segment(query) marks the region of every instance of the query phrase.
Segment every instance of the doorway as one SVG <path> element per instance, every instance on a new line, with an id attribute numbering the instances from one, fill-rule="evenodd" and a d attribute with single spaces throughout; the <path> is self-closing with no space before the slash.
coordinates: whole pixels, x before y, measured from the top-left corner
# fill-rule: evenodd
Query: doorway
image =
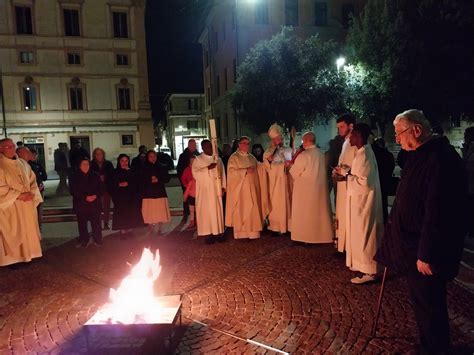
<path id="1" fill-rule="evenodd" d="M 70 146 L 71 148 L 75 146 L 78 142 L 81 146 L 81 147 L 85 149 L 89 154 L 90 156 L 91 152 L 90 141 L 90 137 L 88 136 L 71 136 L 70 139 Z"/>
<path id="2" fill-rule="evenodd" d="M 46 168 L 45 162 L 46 162 L 45 158 L 44 139 L 43 137 L 24 137 L 23 140 L 24 146 L 25 146 L 31 150 L 34 149 L 37 153 L 37 162 L 44 168 Z"/>

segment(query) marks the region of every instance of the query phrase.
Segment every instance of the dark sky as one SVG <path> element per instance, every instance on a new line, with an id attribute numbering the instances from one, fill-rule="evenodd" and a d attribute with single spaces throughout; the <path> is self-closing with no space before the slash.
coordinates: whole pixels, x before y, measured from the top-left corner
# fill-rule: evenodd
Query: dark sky
<path id="1" fill-rule="evenodd" d="M 148 0 L 145 18 L 145 23 L 147 38 L 149 84 L 153 114 L 155 120 L 163 115 L 161 111 L 163 98 L 170 92 L 203 92 L 202 75 L 202 55 L 200 46 L 196 41 L 203 23 L 203 19 L 210 0 Z"/>

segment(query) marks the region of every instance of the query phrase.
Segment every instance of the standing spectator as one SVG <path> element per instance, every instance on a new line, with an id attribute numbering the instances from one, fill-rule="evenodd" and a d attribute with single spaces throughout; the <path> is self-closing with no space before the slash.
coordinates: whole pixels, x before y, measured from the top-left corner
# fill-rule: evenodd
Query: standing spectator
<path id="1" fill-rule="evenodd" d="M 224 168 L 227 175 L 227 165 L 230 157 L 234 152 L 231 151 L 232 147 L 228 143 L 224 143 L 222 149 L 222 153 L 221 158 L 224 165 Z"/>
<path id="2" fill-rule="evenodd" d="M 37 206 L 43 201 L 37 185 L 35 175 L 29 165 L 21 159 L 17 159 L 15 152 L 16 147 L 14 143 L 11 139 L 6 138 L 0 140 L 0 266 L 5 266 L 21 262 L 30 262 L 33 258 L 37 258 L 42 256 L 40 241 L 41 236 L 38 224 Z"/>
<path id="3" fill-rule="evenodd" d="M 17 148 L 17 155 L 22 159 L 28 162 L 36 177 L 37 185 L 43 199 L 44 199 L 44 183 L 47 179 L 47 174 L 45 170 L 41 164 L 37 160 L 37 154 L 36 150 L 27 148 L 26 146 L 21 146 L 23 147 Z M 41 229 L 42 223 L 42 202 L 37 206 L 38 218 L 38 222 Z"/>
<path id="4" fill-rule="evenodd" d="M 334 195 L 337 196 L 337 182 L 333 180 L 332 173 L 332 169 L 338 165 L 339 159 L 342 149 L 343 144 L 345 140 L 343 136 L 338 135 L 329 141 L 329 149 L 325 152 L 325 157 L 327 176 L 328 185 L 329 189 L 329 193 L 331 193 L 331 190 L 334 189 Z"/>
<path id="5" fill-rule="evenodd" d="M 112 230 L 119 230 L 123 237 L 126 233 L 130 233 L 135 228 L 143 225 L 143 222 L 140 209 L 140 200 L 138 196 L 138 183 L 137 178 L 130 168 L 129 156 L 125 154 L 119 154 L 117 161 L 117 167 L 112 173 L 108 182 L 108 187 L 114 203 L 114 210 L 112 224 Z"/>
<path id="6" fill-rule="evenodd" d="M 252 149 L 252 155 L 256 158 L 258 162 L 263 163 L 263 158 L 264 150 L 262 145 L 257 143 L 258 144 L 253 144 Z"/>
<path id="7" fill-rule="evenodd" d="M 144 222 L 150 226 L 153 232 L 157 233 L 161 233 L 161 225 L 170 221 L 170 213 L 167 195 L 165 185 L 170 179 L 167 168 L 157 164 L 157 153 L 153 150 L 149 150 L 146 155 L 146 162 L 141 174 L 140 190 L 142 199 L 142 214 Z"/>
<path id="8" fill-rule="evenodd" d="M 464 142 L 462 150 L 463 156 L 466 166 L 468 177 L 468 193 L 470 212 L 469 212 L 471 216 L 474 216 L 474 127 L 470 127 L 465 130 L 464 137 Z M 470 218 L 468 222 L 469 226 L 468 230 L 470 238 L 474 238 L 474 218 Z"/>
<path id="9" fill-rule="evenodd" d="M 383 219 L 381 195 L 380 182 L 375 155 L 368 141 L 370 133 L 370 128 L 365 122 L 354 125 L 350 139 L 350 145 L 357 148 L 356 155 L 352 162 L 351 169 L 348 171 L 342 167 L 337 167 L 336 172 L 346 178 L 347 184 L 346 209 L 346 266 L 352 270 L 360 272 L 362 276 L 351 279 L 353 284 L 362 284 L 376 280 L 378 267 L 374 257 L 381 240 L 383 231 Z"/>
<path id="10" fill-rule="evenodd" d="M 189 164 L 191 157 L 198 155 L 196 142 L 194 139 L 190 139 L 188 142 L 187 148 L 180 154 L 177 165 L 177 174 L 182 186 L 183 194 L 185 190 L 184 184 L 183 186 L 182 182 L 182 176 L 185 169 Z M 189 204 L 185 201 L 183 201 L 183 218 L 181 223 L 186 223 L 188 217 L 190 213 L 189 208 Z"/>
<path id="11" fill-rule="evenodd" d="M 403 169 L 394 204 L 390 213 L 383 240 L 375 258 L 391 270 L 405 276 L 418 327 L 421 345 L 420 352 L 424 354 L 443 354 L 449 352 L 450 340 L 446 293 L 447 282 L 457 275 L 463 249 L 464 236 L 466 229 L 466 207 L 467 177 L 463 162 L 446 137 L 441 136 L 435 137 L 431 135 L 430 126 L 422 111 L 411 109 L 397 115 L 394 121 L 396 142 L 411 155 Z"/>
<path id="12" fill-rule="evenodd" d="M 58 148 L 54 152 L 54 169 L 57 173 L 59 177 L 59 183 L 56 190 L 56 195 L 63 195 L 68 194 L 67 179 L 70 167 L 69 155 L 67 143 L 58 143 Z"/>
<path id="13" fill-rule="evenodd" d="M 192 171 L 192 165 L 195 159 L 195 156 L 192 156 L 189 163 L 188 167 L 186 167 L 181 177 L 181 182 L 185 189 L 183 196 L 183 200 L 187 203 L 189 207 L 190 217 L 190 221 L 189 228 L 192 228 L 196 226 L 195 219 L 195 208 L 196 186 L 196 182 L 193 176 Z"/>
<path id="14" fill-rule="evenodd" d="M 102 245 L 102 234 L 100 218 L 101 216 L 101 207 L 100 203 L 102 190 L 100 178 L 98 174 L 90 169 L 90 161 L 85 157 L 78 162 L 78 169 L 72 173 L 70 183 L 70 191 L 73 198 L 73 208 L 76 214 L 79 232 L 79 239 L 77 247 L 87 247 L 90 240 L 90 236 L 88 230 L 88 222 L 90 222 L 92 233 L 92 237 L 96 246 Z"/>
<path id="15" fill-rule="evenodd" d="M 157 162 L 161 165 L 167 168 L 168 172 L 169 171 L 174 169 L 174 163 L 170 155 L 164 152 L 157 152 Z"/>
<path id="16" fill-rule="evenodd" d="M 132 160 L 131 165 L 131 169 L 135 172 L 140 172 L 143 167 L 144 167 L 146 159 L 146 156 L 148 149 L 145 145 L 141 145 L 140 147 L 139 145 L 139 151 L 138 155 L 134 158 Z"/>
<path id="17" fill-rule="evenodd" d="M 110 228 L 109 224 L 110 218 L 110 206 L 111 198 L 107 188 L 109 180 L 114 169 L 112 163 L 106 159 L 105 151 L 101 148 L 95 148 L 92 154 L 93 158 L 91 162 L 91 169 L 99 175 L 101 182 L 101 196 L 102 216 L 103 230 L 109 230 Z"/>
<path id="18" fill-rule="evenodd" d="M 74 170 L 78 169 L 80 163 L 85 159 L 89 160 L 90 156 L 89 152 L 84 149 L 79 142 L 76 142 L 73 147 L 69 150 L 69 159 L 72 169 Z"/>
<path id="19" fill-rule="evenodd" d="M 373 144 L 371 146 L 376 158 L 378 168 L 382 198 L 382 202 L 383 218 L 385 224 L 388 217 L 388 197 L 391 192 L 392 188 L 393 180 L 393 172 L 395 168 L 395 161 L 392 153 L 386 148 L 384 139 L 380 137 L 375 139 Z"/>
<path id="20" fill-rule="evenodd" d="M 17 148 L 23 147 L 24 145 L 23 141 L 17 141 L 16 144 Z"/>

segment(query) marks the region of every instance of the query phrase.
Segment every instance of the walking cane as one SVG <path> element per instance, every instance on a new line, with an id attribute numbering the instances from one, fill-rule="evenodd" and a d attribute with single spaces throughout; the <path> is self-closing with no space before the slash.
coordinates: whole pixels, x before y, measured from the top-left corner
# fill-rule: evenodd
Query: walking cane
<path id="1" fill-rule="evenodd" d="M 372 337 L 375 337 L 381 308 L 382 301 L 384 293 L 385 287 L 386 278 L 388 273 L 388 268 L 386 267 L 385 266 L 384 270 L 381 288 L 380 289 L 377 307 L 375 319 L 374 324 L 372 330 Z"/>

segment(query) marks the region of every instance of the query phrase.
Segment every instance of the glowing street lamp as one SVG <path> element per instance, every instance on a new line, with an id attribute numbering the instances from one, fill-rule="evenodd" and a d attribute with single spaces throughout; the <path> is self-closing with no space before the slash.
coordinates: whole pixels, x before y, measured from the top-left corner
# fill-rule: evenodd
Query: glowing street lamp
<path id="1" fill-rule="evenodd" d="M 339 73 L 341 67 L 343 67 L 346 61 L 347 60 L 343 57 L 339 57 L 336 61 L 337 72 Z"/>

